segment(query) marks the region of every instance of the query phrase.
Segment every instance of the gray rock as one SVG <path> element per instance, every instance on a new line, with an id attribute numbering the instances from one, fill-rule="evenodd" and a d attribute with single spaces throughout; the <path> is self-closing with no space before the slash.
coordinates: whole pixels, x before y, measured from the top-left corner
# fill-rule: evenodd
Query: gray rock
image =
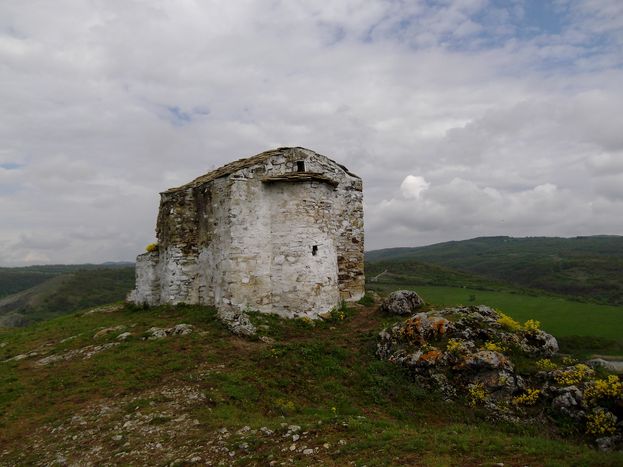
<path id="1" fill-rule="evenodd" d="M 610 361 L 600 358 L 596 358 L 587 361 L 586 364 L 594 368 L 598 367 L 602 367 L 609 371 L 617 373 L 623 373 L 623 361 Z"/>
<path id="2" fill-rule="evenodd" d="M 102 329 L 95 333 L 93 337 L 95 339 L 99 339 L 97 338 L 103 337 L 111 333 L 122 330 L 126 327 L 123 325 L 117 325 L 119 326 L 115 326 Z"/>
<path id="3" fill-rule="evenodd" d="M 123 334 L 118 335 L 116 339 L 119 340 L 125 340 L 132 336 L 132 333 L 128 332 L 121 333 Z"/>
<path id="4" fill-rule="evenodd" d="M 553 408 L 573 418 L 581 418 L 585 412 L 581 411 L 583 396 L 582 391 L 575 385 L 555 389 L 555 391 L 558 395 L 554 397 L 551 404 Z"/>
<path id="5" fill-rule="evenodd" d="M 509 371 L 513 370 L 512 364 L 510 363 L 509 359 L 499 352 L 487 350 L 481 350 L 474 353 L 468 354 L 456 368 L 469 368 L 474 370 L 491 369 L 503 369 Z"/>
<path id="6" fill-rule="evenodd" d="M 256 327 L 251 322 L 247 314 L 243 311 L 228 307 L 218 309 L 217 316 L 227 327 L 233 334 L 248 337 L 255 336 L 257 332 Z"/>
<path id="7" fill-rule="evenodd" d="M 598 450 L 605 452 L 609 452 L 615 450 L 616 446 L 621 440 L 621 436 L 609 436 L 607 437 L 602 437 L 595 440 L 595 443 Z"/>
<path id="8" fill-rule="evenodd" d="M 414 291 L 402 290 L 391 293 L 381 304 L 378 310 L 384 313 L 399 315 L 408 315 L 413 313 L 424 305 L 423 299 Z"/>
<path id="9" fill-rule="evenodd" d="M 526 337 L 526 341 L 530 347 L 529 352 L 534 355 L 551 356 L 558 352 L 559 348 L 557 341 L 555 337 L 541 330 L 537 330 L 529 333 Z"/>
<path id="10" fill-rule="evenodd" d="M 192 325 L 182 323 L 174 326 L 170 328 L 163 328 L 153 327 L 147 330 L 148 335 L 145 339 L 151 340 L 164 338 L 169 336 L 178 335 L 187 335 L 192 333 L 193 327 Z"/>

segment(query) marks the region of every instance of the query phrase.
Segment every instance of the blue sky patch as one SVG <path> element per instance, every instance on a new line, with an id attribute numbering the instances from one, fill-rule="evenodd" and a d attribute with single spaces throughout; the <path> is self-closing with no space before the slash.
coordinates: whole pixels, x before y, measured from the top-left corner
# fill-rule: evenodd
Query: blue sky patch
<path id="1" fill-rule="evenodd" d="M 15 170 L 19 169 L 23 167 L 23 164 L 21 164 L 13 162 L 8 162 L 4 163 L 0 163 L 0 168 L 7 170 Z"/>

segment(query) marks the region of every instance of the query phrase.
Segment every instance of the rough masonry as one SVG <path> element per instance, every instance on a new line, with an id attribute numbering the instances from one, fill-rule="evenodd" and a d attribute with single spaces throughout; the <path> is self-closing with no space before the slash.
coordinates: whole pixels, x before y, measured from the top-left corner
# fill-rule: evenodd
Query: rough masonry
<path id="1" fill-rule="evenodd" d="M 291 317 L 316 317 L 334 307 L 342 300 L 350 301 L 360 299 L 364 292 L 364 245 L 362 180 L 343 166 L 324 156 L 307 149 L 297 147 L 276 149 L 230 163 L 177 188 L 162 192 L 157 223 L 157 249 L 138 256 L 136 264 L 136 289 L 127 297 L 131 303 L 152 305 L 185 303 L 210 305 L 220 309 L 255 310 Z"/>

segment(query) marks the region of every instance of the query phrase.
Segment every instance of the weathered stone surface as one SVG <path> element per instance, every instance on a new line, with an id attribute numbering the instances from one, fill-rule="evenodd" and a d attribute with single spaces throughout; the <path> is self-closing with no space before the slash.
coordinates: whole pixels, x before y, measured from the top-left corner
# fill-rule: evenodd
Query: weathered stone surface
<path id="1" fill-rule="evenodd" d="M 170 328 L 163 328 L 153 327 L 147 330 L 145 339 L 151 340 L 164 338 L 169 336 L 182 335 L 187 335 L 193 332 L 193 325 L 181 323 L 174 326 Z"/>
<path id="2" fill-rule="evenodd" d="M 303 148 L 281 148 L 228 164 L 185 185 L 162 193 L 157 226 L 158 249 L 137 257 L 137 287 L 127 298 L 131 303 L 152 305 L 184 303 L 212 305 L 218 308 L 251 309 L 289 317 L 306 316 L 314 318 L 336 306 L 342 300 L 358 300 L 364 293 L 363 256 L 363 211 L 361 179 L 327 157 Z"/>
<path id="3" fill-rule="evenodd" d="M 256 335 L 257 331 L 256 327 L 251 322 L 247 314 L 243 311 L 230 307 L 226 307 L 218 310 L 218 316 L 231 332 L 236 335 L 249 337 Z"/>
<path id="4" fill-rule="evenodd" d="M 407 290 L 400 290 L 391 293 L 380 305 L 379 310 L 384 313 L 399 315 L 408 315 L 413 313 L 424 305 L 424 301 L 416 292 Z"/>
<path id="5" fill-rule="evenodd" d="M 455 307 L 417 313 L 381 331 L 377 347 L 377 356 L 405 368 L 418 386 L 437 390 L 447 399 L 463 399 L 472 406 L 480 406 L 486 410 L 487 418 L 514 422 L 559 423 L 570 424 L 589 438 L 602 450 L 623 449 L 623 383 L 617 375 L 606 375 L 596 372 L 586 364 L 554 354 L 558 348 L 556 338 L 538 329 L 538 323 L 530 320 L 522 325 L 509 317 L 488 307 L 487 306 Z M 602 362 L 591 362 L 597 366 Z"/>

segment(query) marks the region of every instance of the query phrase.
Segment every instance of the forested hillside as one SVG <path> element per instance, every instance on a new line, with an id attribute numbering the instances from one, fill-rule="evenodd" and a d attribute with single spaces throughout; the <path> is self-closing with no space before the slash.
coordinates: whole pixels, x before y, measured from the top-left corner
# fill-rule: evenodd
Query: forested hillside
<path id="1" fill-rule="evenodd" d="M 72 265 L 68 266 L 42 266 L 30 268 L 5 268 L 0 271 L 0 289 L 7 295 L 0 299 L 0 326 L 10 327 L 23 326 L 39 321 L 74 312 L 79 309 L 122 300 L 134 285 L 134 267 L 114 265 Z M 17 291 L 8 296 L 8 291 Z"/>
<path id="2" fill-rule="evenodd" d="M 497 237 L 484 237 L 461 241 L 446 242 L 428 246 L 411 248 L 394 248 L 367 252 L 366 257 L 371 271 L 376 263 L 393 264 L 394 269 L 399 270 L 410 260 L 437 265 L 508 283 L 518 287 L 536 289 L 602 303 L 617 305 L 623 304 L 623 236 L 591 236 L 570 238 L 531 237 L 527 238 Z"/>

